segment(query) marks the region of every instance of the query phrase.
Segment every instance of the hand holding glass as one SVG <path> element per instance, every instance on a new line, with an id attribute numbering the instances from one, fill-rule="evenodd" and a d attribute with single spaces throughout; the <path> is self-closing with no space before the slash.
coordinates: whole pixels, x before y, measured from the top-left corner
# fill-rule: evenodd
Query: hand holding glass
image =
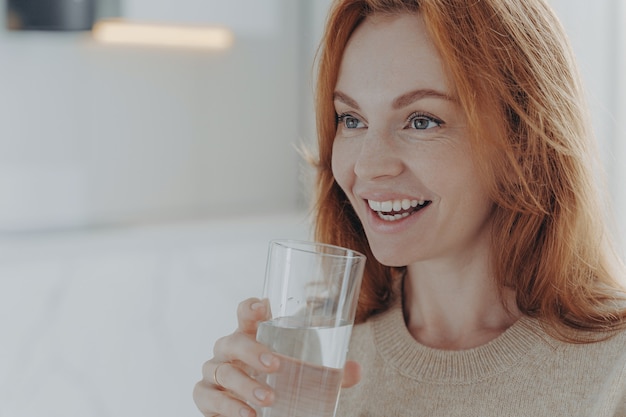
<path id="1" fill-rule="evenodd" d="M 344 248 L 312 242 L 277 240 L 270 242 L 263 296 L 269 300 L 271 319 L 258 325 L 257 340 L 267 346 L 279 356 L 281 364 L 277 373 L 259 376 L 260 380 L 272 387 L 275 393 L 274 406 L 259 411 L 259 415 L 266 417 L 334 417 L 343 375 L 343 371 L 357 303 L 366 257 L 360 253 Z"/>

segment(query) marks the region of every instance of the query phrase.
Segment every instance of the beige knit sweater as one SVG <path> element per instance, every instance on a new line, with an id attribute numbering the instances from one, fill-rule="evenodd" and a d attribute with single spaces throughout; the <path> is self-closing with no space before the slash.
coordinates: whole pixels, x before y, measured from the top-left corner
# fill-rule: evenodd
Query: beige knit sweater
<path id="1" fill-rule="evenodd" d="M 626 417 L 626 331 L 606 341 L 590 344 L 569 344 L 554 339 L 547 335 L 535 320 L 523 317 L 496 339 L 483 346 L 465 351 L 446 351 L 429 348 L 416 342 L 405 327 L 400 302 L 388 311 L 354 328 L 348 358 L 359 362 L 363 369 L 362 381 L 356 386 L 341 392 L 337 417 L 381 417 L 404 416 L 453 417 L 530 416 L 569 417 L 575 416 L 596 417 L 613 416 Z"/>

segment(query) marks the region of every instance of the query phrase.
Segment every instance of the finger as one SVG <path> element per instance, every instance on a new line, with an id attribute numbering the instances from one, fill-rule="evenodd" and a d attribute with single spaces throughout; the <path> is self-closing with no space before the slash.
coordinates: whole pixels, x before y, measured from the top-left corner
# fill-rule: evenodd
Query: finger
<path id="1" fill-rule="evenodd" d="M 271 352 L 269 348 L 247 335 L 239 332 L 236 332 L 228 336 L 218 339 L 214 347 L 214 361 L 219 362 L 241 362 L 256 371 L 266 373 L 271 373 L 276 371 L 280 365 L 278 357 Z"/>
<path id="2" fill-rule="evenodd" d="M 213 375 L 214 383 L 217 383 L 220 389 L 226 390 L 231 392 L 238 398 L 251 403 L 266 407 L 272 404 L 274 399 L 274 394 L 270 387 L 250 377 L 247 373 L 237 366 L 231 363 L 218 363 L 210 361 L 206 363 L 207 369 L 202 373 Z"/>
<path id="3" fill-rule="evenodd" d="M 193 399 L 198 409 L 207 417 L 212 417 L 217 415 L 227 417 L 253 417 L 257 414 L 249 405 L 234 397 L 226 391 L 217 390 L 214 385 L 207 383 L 204 379 L 195 385 L 193 392 Z"/>
<path id="4" fill-rule="evenodd" d="M 357 384 L 361 379 L 361 367 L 359 363 L 352 361 L 347 361 L 345 364 L 342 385 L 343 388 L 349 388 Z"/>
<path id="5" fill-rule="evenodd" d="M 257 328 L 259 322 L 267 320 L 270 318 L 269 309 L 269 304 L 267 299 L 250 298 L 240 303 L 237 310 L 238 324 L 238 331 L 248 334 L 256 335 Z"/>

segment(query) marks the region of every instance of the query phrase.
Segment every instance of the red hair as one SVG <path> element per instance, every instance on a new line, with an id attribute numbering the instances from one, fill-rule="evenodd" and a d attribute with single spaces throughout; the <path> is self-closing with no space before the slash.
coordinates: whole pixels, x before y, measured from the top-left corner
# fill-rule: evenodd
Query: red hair
<path id="1" fill-rule="evenodd" d="M 393 275 L 403 270 L 382 265 L 373 258 L 360 222 L 343 192 L 333 178 L 331 160 L 336 124 L 333 96 L 343 52 L 352 33 L 364 19 L 373 14 L 420 13 L 438 50 L 468 121 L 474 155 L 494 202 L 492 241 L 493 268 L 499 289 L 514 288 L 518 307 L 524 314 L 542 319 L 563 339 L 574 340 L 568 331 L 575 329 L 594 331 L 626 327 L 624 292 L 617 277 L 622 273 L 621 263 L 612 249 L 595 178 L 593 137 L 588 128 L 588 116 L 573 56 L 558 20 L 543 0 L 485 0 L 474 2 L 443 0 L 337 0 L 331 9 L 320 51 L 316 103 L 319 152 L 317 166 L 316 238 L 321 241 L 349 247 L 367 254 L 368 260 L 357 315 L 357 322 L 385 309 L 391 304 Z"/>

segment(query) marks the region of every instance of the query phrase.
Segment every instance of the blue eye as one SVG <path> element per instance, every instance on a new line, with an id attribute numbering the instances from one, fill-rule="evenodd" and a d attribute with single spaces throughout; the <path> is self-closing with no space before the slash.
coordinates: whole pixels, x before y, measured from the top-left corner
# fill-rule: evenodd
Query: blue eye
<path id="1" fill-rule="evenodd" d="M 437 118 L 424 114 L 418 113 L 410 116 L 408 121 L 409 123 L 409 127 L 413 129 L 420 130 L 424 130 L 432 128 L 441 126 L 443 123 L 443 121 Z"/>
<path id="2" fill-rule="evenodd" d="M 350 129 L 355 129 L 359 128 L 364 127 L 364 125 L 359 119 L 348 114 L 344 114 L 337 116 L 337 124 L 342 123 L 345 128 Z"/>

